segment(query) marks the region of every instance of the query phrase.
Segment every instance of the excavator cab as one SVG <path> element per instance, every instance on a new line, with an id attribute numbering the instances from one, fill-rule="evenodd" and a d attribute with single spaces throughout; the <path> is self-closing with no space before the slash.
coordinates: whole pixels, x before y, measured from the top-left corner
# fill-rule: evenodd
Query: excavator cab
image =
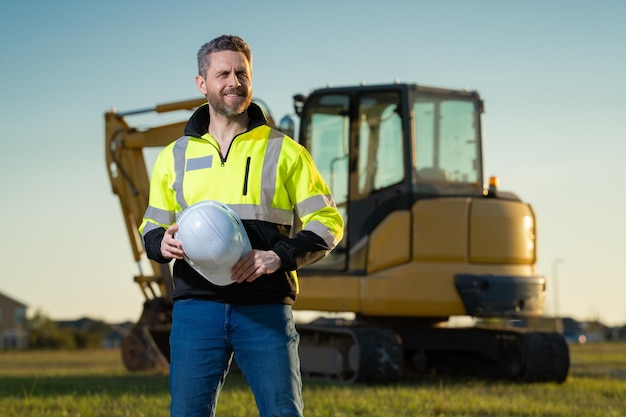
<path id="1" fill-rule="evenodd" d="M 483 104 L 477 93 L 436 89 L 403 84 L 392 85 L 351 88 L 335 88 L 318 90 L 308 97 L 301 113 L 302 119 L 299 140 L 309 150 L 319 169 L 329 184 L 336 202 L 347 224 L 346 236 L 338 248 L 328 257 L 312 267 L 363 273 L 368 273 L 367 257 L 362 254 L 365 242 L 377 226 L 392 213 L 409 209 L 419 199 L 448 196 L 482 197 L 483 189 L 480 119 Z M 392 244 L 399 253 L 385 263 L 407 262 L 410 245 Z"/>

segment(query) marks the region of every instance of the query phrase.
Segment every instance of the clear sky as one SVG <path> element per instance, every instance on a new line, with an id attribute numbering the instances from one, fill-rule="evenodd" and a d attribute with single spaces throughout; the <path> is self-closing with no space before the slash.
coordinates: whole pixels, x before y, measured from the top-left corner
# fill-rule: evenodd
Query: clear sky
<path id="1" fill-rule="evenodd" d="M 110 321 L 138 319 L 143 299 L 132 277 L 137 273 L 117 199 L 111 192 L 105 167 L 103 113 L 114 105 L 120 111 L 154 106 L 159 103 L 200 97 L 195 87 L 196 53 L 201 44 L 223 33 L 239 34 L 250 43 L 254 54 L 254 95 L 268 104 L 275 119 L 291 111 L 291 95 L 322 86 L 389 82 L 394 79 L 441 87 L 477 89 L 485 100 L 484 129 L 485 176 L 499 175 L 501 189 L 513 191 L 532 204 L 538 217 L 538 272 L 549 278 L 546 313 L 559 312 L 581 320 L 599 319 L 608 324 L 626 324 L 626 162 L 626 2 L 622 0 L 429 1 L 413 0 L 362 1 L 155 1 L 4 1 L 0 7 L 0 161 L 2 227 L 0 291 L 28 305 L 30 315 L 38 308 L 56 320 L 88 316 Z"/>

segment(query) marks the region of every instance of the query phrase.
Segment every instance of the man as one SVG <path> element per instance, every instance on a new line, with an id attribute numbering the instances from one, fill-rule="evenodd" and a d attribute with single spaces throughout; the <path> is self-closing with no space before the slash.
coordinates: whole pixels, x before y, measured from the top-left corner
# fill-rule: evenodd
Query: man
<path id="1" fill-rule="evenodd" d="M 299 337 L 295 329 L 291 307 L 298 291 L 296 269 L 319 260 L 331 251 L 343 237 L 343 222 L 328 188 L 307 151 L 293 140 L 269 126 L 261 109 L 252 102 L 252 54 L 246 42 L 237 36 L 223 35 L 203 45 L 198 54 L 197 87 L 209 102 L 196 110 L 187 123 L 183 137 L 166 147 L 157 157 L 151 179 L 149 206 L 139 229 L 149 258 L 162 263 L 174 260 L 173 324 L 170 339 L 170 372 L 171 416 L 214 416 L 217 402 L 234 353 L 237 363 L 252 390 L 261 416 L 303 416 L 303 407 L 298 352 Z M 184 247 L 175 237 L 178 227 L 175 223 L 177 214 L 188 206 L 204 200 L 215 200 L 227 205 L 241 218 L 253 248 L 231 268 L 233 284 L 225 286 L 214 285 L 195 271 L 184 259 Z M 295 236 L 290 237 L 293 212 L 298 215 L 303 227 Z"/>

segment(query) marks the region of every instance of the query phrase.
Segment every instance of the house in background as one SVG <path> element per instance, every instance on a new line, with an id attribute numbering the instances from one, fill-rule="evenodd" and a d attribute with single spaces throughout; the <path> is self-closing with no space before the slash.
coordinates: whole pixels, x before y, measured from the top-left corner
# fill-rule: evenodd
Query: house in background
<path id="1" fill-rule="evenodd" d="M 28 346 L 28 340 L 25 328 L 26 315 L 27 305 L 17 301 L 0 292 L 0 351 L 5 350 L 26 349 Z"/>

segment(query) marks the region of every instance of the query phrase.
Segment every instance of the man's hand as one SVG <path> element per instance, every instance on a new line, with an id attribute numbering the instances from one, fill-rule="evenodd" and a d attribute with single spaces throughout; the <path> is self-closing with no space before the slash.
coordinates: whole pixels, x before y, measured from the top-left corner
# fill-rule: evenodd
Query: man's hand
<path id="1" fill-rule="evenodd" d="M 178 225 L 174 224 L 169 227 L 166 231 L 161 242 L 160 251 L 161 251 L 161 255 L 167 259 L 183 259 L 184 252 L 180 241 L 174 238 L 175 233 L 178 231 Z"/>
<path id="2" fill-rule="evenodd" d="M 278 270 L 281 265 L 281 261 L 277 254 L 273 251 L 252 250 L 240 258 L 231 270 L 232 274 L 232 279 L 238 283 L 246 281 L 250 283 L 262 275 L 272 273 Z"/>

